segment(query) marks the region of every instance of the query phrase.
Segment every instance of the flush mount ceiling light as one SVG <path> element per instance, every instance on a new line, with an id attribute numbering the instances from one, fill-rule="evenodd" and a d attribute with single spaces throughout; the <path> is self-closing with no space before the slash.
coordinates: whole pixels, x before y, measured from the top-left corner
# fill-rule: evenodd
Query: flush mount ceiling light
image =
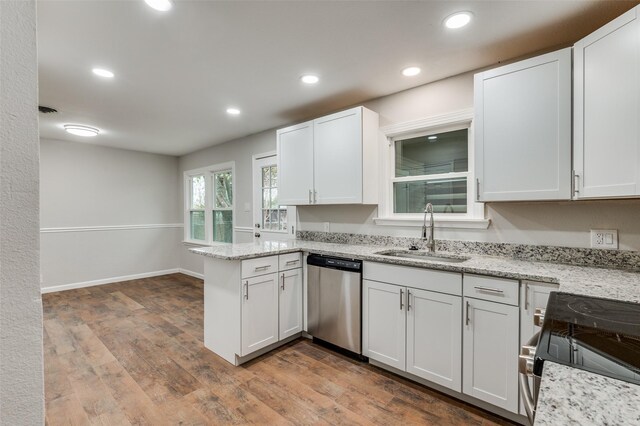
<path id="1" fill-rule="evenodd" d="M 315 75 L 308 74 L 300 77 L 300 80 L 304 83 L 310 85 L 315 84 L 319 82 L 319 77 Z"/>
<path id="2" fill-rule="evenodd" d="M 66 124 L 62 127 L 69 133 L 77 136 L 88 137 L 94 137 L 96 136 L 101 132 L 97 129 L 92 127 L 81 125 L 70 124 Z"/>
<path id="3" fill-rule="evenodd" d="M 226 112 L 230 115 L 239 115 L 241 112 L 238 108 L 230 107 L 226 109 Z"/>
<path id="4" fill-rule="evenodd" d="M 114 73 L 111 71 L 101 68 L 93 68 L 92 71 L 95 75 L 106 78 L 112 78 L 114 77 Z"/>
<path id="5" fill-rule="evenodd" d="M 452 29 L 457 29 L 466 26 L 471 21 L 472 15 L 470 12 L 458 12 L 449 16 L 445 19 L 444 24 L 447 28 Z"/>
<path id="6" fill-rule="evenodd" d="M 145 0 L 145 3 L 152 8 L 159 11 L 166 12 L 164 11 L 168 11 L 171 9 L 173 5 L 171 0 Z"/>
<path id="7" fill-rule="evenodd" d="M 408 77 L 415 76 L 419 74 L 420 74 L 421 70 L 419 67 L 408 67 L 404 69 L 403 68 L 402 73 L 403 75 Z"/>

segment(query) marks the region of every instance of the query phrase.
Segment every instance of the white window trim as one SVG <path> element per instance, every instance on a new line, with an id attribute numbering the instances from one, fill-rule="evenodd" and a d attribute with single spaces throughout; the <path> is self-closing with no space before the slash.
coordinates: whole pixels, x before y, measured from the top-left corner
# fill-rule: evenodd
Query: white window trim
<path id="1" fill-rule="evenodd" d="M 227 244 L 211 240 L 213 237 L 213 216 L 208 213 L 213 211 L 213 179 L 214 173 L 227 170 L 231 170 L 232 176 L 232 207 L 229 209 L 216 209 L 219 210 L 231 210 L 233 226 L 236 224 L 236 180 L 235 161 L 232 161 L 201 168 L 185 171 L 183 175 L 184 199 L 184 238 L 183 243 L 192 245 L 203 246 L 211 246 L 215 244 Z M 190 196 L 191 198 L 190 177 L 205 175 L 205 240 L 195 240 L 190 238 Z M 232 227 L 232 241 L 235 241 L 235 228 Z"/>
<path id="2" fill-rule="evenodd" d="M 469 161 L 468 172 L 437 175 L 430 176 L 430 178 L 445 177 L 467 177 L 468 208 L 466 213 L 434 214 L 435 226 L 441 228 L 487 229 L 491 221 L 484 218 L 484 203 L 474 202 L 477 198 L 474 169 L 473 118 L 473 109 L 466 109 L 460 111 L 392 125 L 380 128 L 381 132 L 384 136 L 380 154 L 381 162 L 380 203 L 378 209 L 378 217 L 373 219 L 375 224 L 389 226 L 423 226 L 423 214 L 399 214 L 393 212 L 393 181 L 423 180 L 423 178 L 408 177 L 400 178 L 395 177 L 395 154 L 393 140 L 400 138 L 408 138 L 426 133 L 440 133 L 468 128 L 468 151 Z"/>

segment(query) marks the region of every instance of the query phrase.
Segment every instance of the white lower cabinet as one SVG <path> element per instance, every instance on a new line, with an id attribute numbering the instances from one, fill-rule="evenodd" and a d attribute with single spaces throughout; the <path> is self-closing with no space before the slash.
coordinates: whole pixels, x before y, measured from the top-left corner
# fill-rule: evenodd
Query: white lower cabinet
<path id="1" fill-rule="evenodd" d="M 404 371 L 459 392 L 461 387 L 461 297 L 374 281 L 364 280 L 363 317 L 363 352 L 365 356 L 394 368 Z"/>
<path id="2" fill-rule="evenodd" d="M 279 339 L 281 340 L 301 332 L 303 316 L 302 311 L 302 268 L 293 269 L 279 273 Z"/>
<path id="3" fill-rule="evenodd" d="M 517 365 L 519 344 L 519 308 L 516 306 L 464 297 L 463 355 L 463 392 L 468 395 L 479 399 L 514 413 L 518 413 L 519 402 L 518 385 L 518 369 Z"/>
<path id="4" fill-rule="evenodd" d="M 405 370 L 405 358 L 406 342 L 405 335 L 406 329 L 405 296 L 405 288 L 400 286 L 372 281 L 363 280 L 363 355 L 400 370 Z"/>
<path id="5" fill-rule="evenodd" d="M 241 356 L 244 356 L 278 341 L 279 329 L 278 324 L 279 320 L 278 297 L 278 274 L 274 273 L 242 280 L 241 333 Z"/>
<path id="6" fill-rule="evenodd" d="M 461 393 L 462 361 L 462 352 L 461 331 L 462 327 L 461 302 L 461 297 L 416 289 L 407 288 L 407 333 L 406 348 L 407 352 L 406 371 L 413 374 Z"/>

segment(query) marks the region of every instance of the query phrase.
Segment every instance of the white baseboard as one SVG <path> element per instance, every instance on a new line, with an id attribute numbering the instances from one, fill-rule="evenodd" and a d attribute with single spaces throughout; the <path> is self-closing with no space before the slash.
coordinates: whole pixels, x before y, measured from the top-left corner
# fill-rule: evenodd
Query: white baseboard
<path id="1" fill-rule="evenodd" d="M 204 275 L 203 274 L 188 270 L 180 268 L 179 267 L 178 272 L 192 277 L 193 277 L 201 279 L 204 279 Z"/>
<path id="2" fill-rule="evenodd" d="M 81 288 L 101 285 L 144 278 L 152 277 L 183 272 L 180 268 L 173 268 L 175 269 L 170 269 L 150 272 L 125 276 L 113 277 L 103 279 L 81 282 L 60 285 L 44 287 L 41 288 L 41 293 L 48 293 L 69 290 Z"/>

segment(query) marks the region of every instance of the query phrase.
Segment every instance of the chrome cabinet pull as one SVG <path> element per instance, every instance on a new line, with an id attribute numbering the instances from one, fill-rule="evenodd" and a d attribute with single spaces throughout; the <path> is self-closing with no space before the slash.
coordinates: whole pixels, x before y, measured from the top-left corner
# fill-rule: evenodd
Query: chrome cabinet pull
<path id="1" fill-rule="evenodd" d="M 403 302 L 404 290 L 402 289 L 400 289 L 400 310 L 403 310 L 404 306 Z"/>
<path id="2" fill-rule="evenodd" d="M 469 309 L 470 305 L 469 301 L 466 301 L 465 321 L 465 325 L 469 325 Z"/>
<path id="3" fill-rule="evenodd" d="M 480 182 L 478 177 L 476 180 L 476 192 L 477 190 L 476 196 L 476 200 L 479 201 L 480 199 Z"/>
<path id="4" fill-rule="evenodd" d="M 580 191 L 579 190 L 579 174 L 575 173 L 575 169 L 574 172 L 574 196 L 576 196 L 577 197 Z"/>
<path id="5" fill-rule="evenodd" d="M 284 292 L 285 288 L 285 275 L 284 272 L 281 276 L 282 285 L 281 287 Z"/>
<path id="6" fill-rule="evenodd" d="M 474 288 L 480 291 L 492 292 L 493 293 L 503 294 L 504 292 L 504 290 L 493 288 L 479 286 L 475 286 Z"/>
<path id="7" fill-rule="evenodd" d="M 524 302 L 524 307 L 525 311 L 528 311 L 529 307 L 529 289 L 528 284 L 526 281 L 524 284 L 525 299 Z"/>
<path id="8" fill-rule="evenodd" d="M 249 296 L 248 287 L 248 281 L 245 281 L 245 300 L 248 300 Z"/>
<path id="9" fill-rule="evenodd" d="M 286 262 L 286 266 L 295 264 L 299 262 L 299 259 L 295 259 L 297 260 L 291 260 Z"/>
<path id="10" fill-rule="evenodd" d="M 272 266 L 270 265 L 265 265 L 261 266 L 258 266 L 253 269 L 256 271 L 262 271 L 270 268 Z"/>
<path id="11" fill-rule="evenodd" d="M 309 204 L 312 204 L 313 203 L 312 198 L 312 191 L 310 188 L 309 193 Z"/>
<path id="12" fill-rule="evenodd" d="M 410 290 L 407 290 L 407 311 L 410 311 L 411 307 L 411 303 L 410 305 L 411 299 L 411 294 Z"/>

